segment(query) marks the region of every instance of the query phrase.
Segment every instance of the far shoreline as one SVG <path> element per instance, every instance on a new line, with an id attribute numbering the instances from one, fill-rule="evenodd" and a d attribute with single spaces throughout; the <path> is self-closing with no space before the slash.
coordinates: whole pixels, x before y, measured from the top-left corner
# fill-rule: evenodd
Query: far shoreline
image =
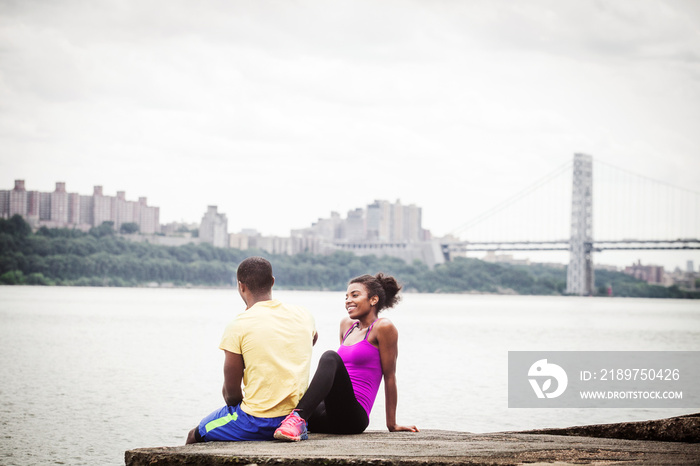
<path id="1" fill-rule="evenodd" d="M 420 291 L 406 287 L 402 292 L 406 294 L 427 294 L 450 295 L 507 296 L 530 297 L 558 297 L 591 298 L 634 299 L 673 300 L 692 301 L 700 298 L 699 297 L 635 296 L 595 295 L 584 296 L 569 294 L 523 294 L 510 289 L 499 292 L 491 292 L 474 290 L 458 291 Z M 102 285 L 53 284 L 10 284 L 0 283 L 0 287 L 51 287 L 74 288 L 110 288 L 133 289 L 176 289 L 180 290 L 187 289 L 210 290 L 236 290 L 234 285 L 210 285 L 192 284 L 178 285 L 168 282 L 164 283 L 150 282 L 144 284 L 123 286 L 110 284 Z M 278 291 L 336 292 L 342 292 L 342 289 L 285 287 L 276 285 L 274 289 Z"/>

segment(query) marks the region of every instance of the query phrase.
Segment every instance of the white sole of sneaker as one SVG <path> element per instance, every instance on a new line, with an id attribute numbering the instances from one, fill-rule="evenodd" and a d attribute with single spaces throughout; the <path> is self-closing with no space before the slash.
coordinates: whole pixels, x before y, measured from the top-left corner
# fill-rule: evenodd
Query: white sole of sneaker
<path id="1" fill-rule="evenodd" d="M 281 432 L 275 432 L 274 434 L 274 438 L 278 440 L 291 441 L 297 442 L 301 440 L 301 438 L 299 437 L 291 437 L 286 435 Z"/>

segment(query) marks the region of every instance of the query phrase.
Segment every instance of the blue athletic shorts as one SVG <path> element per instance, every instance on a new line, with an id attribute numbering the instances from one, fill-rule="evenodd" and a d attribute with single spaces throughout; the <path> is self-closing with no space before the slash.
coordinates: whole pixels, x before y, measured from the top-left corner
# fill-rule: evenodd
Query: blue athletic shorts
<path id="1" fill-rule="evenodd" d="M 281 423 L 285 416 L 269 418 L 261 418 L 250 415 L 241 410 L 240 404 L 235 406 L 226 406 L 205 417 L 198 426 L 198 440 L 205 441 L 256 441 L 273 440 L 273 433 Z"/>

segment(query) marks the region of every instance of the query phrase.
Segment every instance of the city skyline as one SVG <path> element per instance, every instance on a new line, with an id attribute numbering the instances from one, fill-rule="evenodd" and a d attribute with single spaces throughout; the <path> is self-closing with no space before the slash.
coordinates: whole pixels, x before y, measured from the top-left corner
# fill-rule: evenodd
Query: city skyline
<path id="1" fill-rule="evenodd" d="M 319 217 L 304 228 L 289 229 L 288 234 L 266 235 L 253 226 L 229 232 L 226 212 L 219 212 L 216 205 L 207 206 L 200 222 L 192 220 L 182 220 L 174 222 L 159 222 L 160 206 L 149 206 L 145 197 L 139 197 L 138 202 L 127 200 L 125 191 L 117 191 L 115 196 L 106 195 L 102 185 L 94 185 L 92 195 L 68 192 L 65 182 L 55 182 L 55 189 L 49 193 L 27 188 L 25 180 L 16 179 L 12 190 L 0 189 L 0 218 L 7 218 L 18 212 L 35 228 L 42 226 L 53 228 L 69 227 L 85 230 L 104 221 L 112 221 L 116 230 L 124 223 L 136 223 L 144 235 L 173 230 L 172 225 L 198 225 L 201 238 L 219 247 L 235 247 L 245 249 L 262 246 L 256 243 L 262 241 L 267 252 L 293 254 L 297 247 L 309 247 L 316 252 L 317 247 L 305 242 L 293 245 L 282 242 L 276 246 L 271 245 L 285 238 L 307 241 L 313 239 L 330 244 L 336 241 L 352 243 L 372 242 L 389 243 L 414 242 L 440 238 L 433 235 L 422 223 L 422 207 L 413 204 L 403 206 L 398 198 L 395 203 L 385 200 L 375 200 L 349 210 L 344 218 L 339 212 L 330 212 L 330 217 Z M 594 266 L 612 266 L 622 269 L 641 261 L 644 255 L 644 265 L 660 266 L 669 271 L 684 270 L 689 263 L 697 263 L 693 251 L 608 251 L 594 254 Z M 492 261 L 534 262 L 568 264 L 569 252 L 538 251 L 516 252 L 505 250 L 497 253 L 468 253 L 469 257 Z M 21 192 L 20 199 L 12 199 L 11 190 Z M 603 253 L 605 257 L 618 256 L 617 260 L 600 260 Z M 263 238 L 256 241 L 252 239 L 241 242 L 242 238 Z M 226 238 L 219 236 L 227 231 Z"/>
<path id="2" fill-rule="evenodd" d="M 68 190 L 65 182 L 55 182 L 55 190 L 46 192 L 26 188 L 25 180 L 15 179 L 13 189 L 0 189 L 0 218 L 10 218 L 16 214 L 21 215 L 35 230 L 41 227 L 54 228 L 73 228 L 85 231 L 101 225 L 105 222 L 112 222 L 114 229 L 119 232 L 121 226 L 128 223 L 135 223 L 143 234 L 160 233 L 159 206 L 149 206 L 146 197 L 139 197 L 137 201 L 128 201 L 124 191 L 117 191 L 116 196 L 105 195 L 102 185 L 94 185 L 92 195 L 82 194 Z"/>
<path id="3" fill-rule="evenodd" d="M 345 213 L 374 199 L 398 200 L 423 207 L 423 225 L 441 237 L 570 160 L 576 151 L 675 186 L 696 190 L 700 173 L 700 134 L 699 38 L 700 6 L 693 1 L 616 3 L 475 1 L 471 2 L 326 2 L 308 0 L 292 4 L 203 1 L 196 6 L 160 1 L 86 4 L 69 1 L 52 4 L 0 3 L 0 34 L 5 45 L 0 62 L 0 185 L 10 187 L 14 179 L 26 179 L 36 191 L 52 191 L 55 180 L 63 180 L 73 191 L 90 193 L 94 184 L 104 186 L 106 192 L 146 193 L 151 204 L 161 206 L 161 222 L 197 221 L 210 204 L 227 214 L 231 231 L 253 227 L 267 235 L 285 235 L 333 211 Z M 604 253 L 595 261 L 627 264 L 637 260 L 636 252 L 619 261 Z M 673 252 L 674 265 L 700 256 Z M 668 262 L 668 254 L 659 258 L 643 254 L 643 262 Z"/>

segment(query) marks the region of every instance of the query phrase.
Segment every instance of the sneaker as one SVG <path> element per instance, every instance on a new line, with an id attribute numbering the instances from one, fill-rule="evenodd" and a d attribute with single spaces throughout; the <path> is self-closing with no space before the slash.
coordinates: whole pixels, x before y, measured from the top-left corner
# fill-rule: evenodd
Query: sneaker
<path id="1" fill-rule="evenodd" d="M 299 416 L 296 411 L 292 411 L 282 422 L 274 433 L 274 438 L 280 440 L 293 441 L 308 440 L 307 425 L 305 420 Z"/>

